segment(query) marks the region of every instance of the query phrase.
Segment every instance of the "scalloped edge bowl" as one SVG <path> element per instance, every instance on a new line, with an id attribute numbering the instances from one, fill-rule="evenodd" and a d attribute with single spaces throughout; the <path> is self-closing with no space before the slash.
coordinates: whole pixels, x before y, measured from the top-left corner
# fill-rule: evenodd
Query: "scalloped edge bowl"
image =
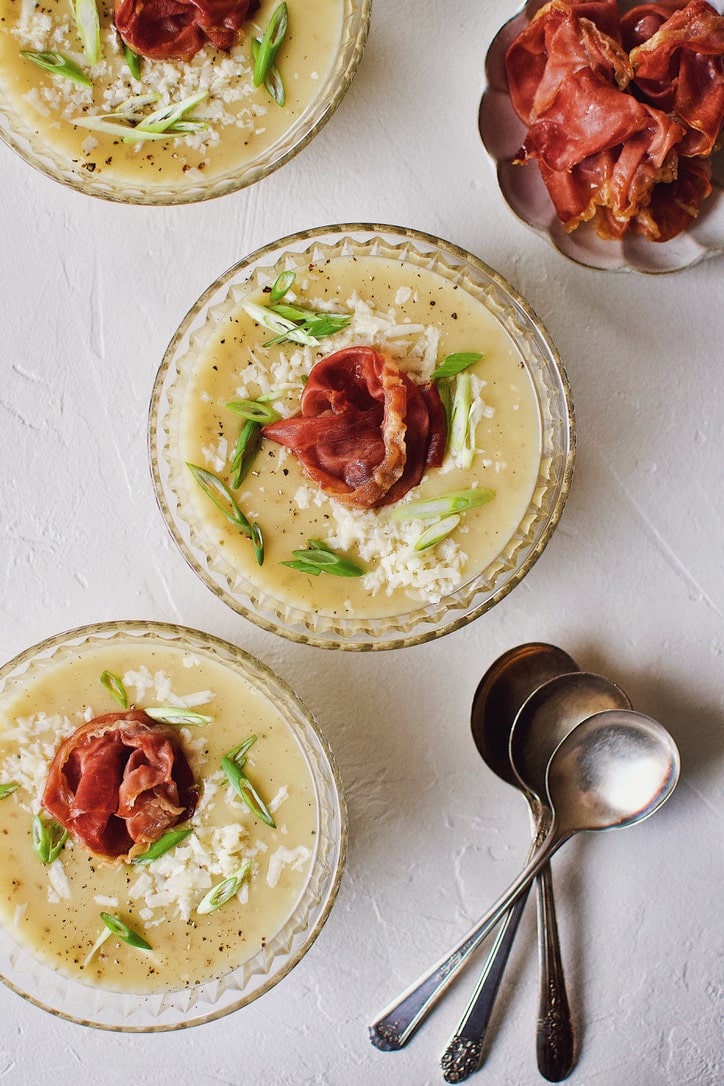
<path id="1" fill-rule="evenodd" d="M 526 129 L 511 106 L 504 66 L 504 57 L 509 45 L 524 28 L 535 11 L 543 5 L 542 0 L 531 0 L 528 4 L 502 26 L 494 38 L 486 55 L 485 70 L 486 86 L 480 101 L 478 127 L 484 147 L 495 164 L 499 188 L 505 203 L 516 216 L 562 255 L 583 266 L 599 270 L 659 274 L 680 271 L 724 253 L 724 150 L 714 156 L 714 191 L 704 203 L 699 217 L 687 231 L 667 243 L 657 243 L 635 235 L 609 241 L 598 238 L 591 223 L 584 223 L 568 234 L 557 216 L 536 165 L 516 166 L 513 161 L 525 138 Z"/>
<path id="2" fill-rule="evenodd" d="M 92 624 L 55 635 L 28 649 L 0 668 L 0 696 L 40 673 L 48 664 L 79 656 L 85 646 L 137 639 L 155 644 L 178 645 L 241 673 L 248 683 L 273 703 L 282 714 L 306 758 L 316 793 L 318 813 L 317 846 L 307 882 L 297 905 L 283 927 L 260 952 L 223 977 L 180 990 L 144 995 L 108 991 L 67 977 L 31 955 L 4 927 L 0 927 L 0 978 L 11 989 L 35 1005 L 55 1015 L 80 1024 L 113 1031 L 143 1033 L 177 1030 L 217 1019 L 256 1000 L 291 971 L 311 947 L 327 919 L 339 889 L 347 849 L 348 821 L 341 780 L 333 755 L 313 716 L 290 688 L 263 663 L 231 643 L 190 628 L 164 623 L 132 620 Z"/>
<path id="3" fill-rule="evenodd" d="M 232 267 L 208 288 L 181 323 L 168 348 L 155 381 L 149 413 L 149 444 L 153 479 L 158 503 L 173 539 L 193 571 L 227 605 L 262 628 L 299 643 L 346 650 L 381 650 L 420 644 L 458 629 L 489 610 L 519 583 L 543 551 L 562 513 L 572 478 L 575 440 L 573 410 L 567 378 L 558 354 L 545 329 L 523 298 L 493 269 L 455 245 L 412 229 L 375 224 L 339 224 L 300 232 L 262 247 Z M 190 494 L 177 439 L 186 385 L 195 367 L 195 353 L 223 316 L 235 308 L 244 294 L 269 284 L 291 263 L 323 260 L 331 255 L 384 255 L 430 269 L 463 288 L 488 307 L 516 345 L 531 378 L 538 401 L 542 443 L 538 477 L 528 507 L 511 538 L 488 568 L 436 604 L 411 604 L 409 610 L 397 616 L 364 620 L 303 610 L 278 601 L 259 587 L 247 583 L 201 530 Z"/>
<path id="4" fill-rule="evenodd" d="M 343 15 L 338 55 L 316 97 L 287 130 L 273 145 L 243 165 L 229 168 L 225 173 L 200 184 L 181 181 L 172 185 L 132 184 L 95 177 L 48 145 L 28 123 L 18 117 L 0 83 L 0 138 L 27 162 L 47 176 L 77 191 L 116 203 L 143 205 L 178 205 L 203 201 L 230 194 L 251 185 L 272 173 L 292 158 L 312 140 L 337 109 L 353 80 L 365 49 L 371 16 L 371 0 L 343 0 Z"/>

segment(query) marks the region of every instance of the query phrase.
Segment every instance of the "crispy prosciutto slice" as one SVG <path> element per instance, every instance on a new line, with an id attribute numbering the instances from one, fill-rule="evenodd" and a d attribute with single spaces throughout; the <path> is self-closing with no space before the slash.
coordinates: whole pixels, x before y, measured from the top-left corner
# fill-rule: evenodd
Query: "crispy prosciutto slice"
<path id="1" fill-rule="evenodd" d="M 420 481 L 426 466 L 441 466 L 444 454 L 446 435 L 445 413 L 435 385 L 417 385 L 389 358 L 370 347 L 358 346 L 336 352 L 314 366 L 301 398 L 301 415 L 267 424 L 263 429 L 264 436 L 294 450 L 306 474 L 336 499 L 365 509 L 395 502 Z"/>
<path id="2" fill-rule="evenodd" d="M 242 24 L 259 6 L 259 0 L 114 0 L 114 23 L 123 42 L 138 54 L 153 59 L 191 59 L 202 47 L 210 42 L 222 50 L 229 50 L 235 43 Z"/>
<path id="3" fill-rule="evenodd" d="M 686 131 L 679 151 L 686 155 L 709 155 L 713 150 L 724 120 L 724 17 L 703 0 L 692 0 L 682 10 L 674 12 L 650 37 L 631 51 L 636 87 L 645 100 L 672 114 L 684 123 Z"/>
<path id="4" fill-rule="evenodd" d="M 192 772 L 175 734 L 154 722 L 141 710 L 102 715 L 80 727 L 62 742 L 51 764 L 42 799 L 43 807 L 91 851 L 109 859 L 140 853 L 170 828 L 191 815 L 196 804 L 196 792 Z"/>

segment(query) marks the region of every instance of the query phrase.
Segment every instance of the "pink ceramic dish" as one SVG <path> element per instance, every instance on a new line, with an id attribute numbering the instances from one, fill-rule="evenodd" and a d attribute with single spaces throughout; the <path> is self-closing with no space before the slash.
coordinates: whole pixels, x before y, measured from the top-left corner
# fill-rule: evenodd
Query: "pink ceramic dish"
<path id="1" fill-rule="evenodd" d="M 652 274 L 679 271 L 724 252 L 724 149 L 714 157 L 714 190 L 704 203 L 699 217 L 686 232 L 665 243 L 656 243 L 633 234 L 618 241 L 604 240 L 598 237 L 590 223 L 584 223 L 571 233 L 567 233 L 558 218 L 536 165 L 516 166 L 513 161 L 525 138 L 526 128 L 512 109 L 503 60 L 509 46 L 545 0 L 530 0 L 526 7 L 506 23 L 496 35 L 488 51 L 485 63 L 486 87 L 480 104 L 479 129 L 484 146 L 495 163 L 500 191 L 511 210 L 525 223 L 567 257 L 584 266 L 609 271 L 633 271 Z M 628 2 L 620 6 L 631 7 L 634 3 Z"/>

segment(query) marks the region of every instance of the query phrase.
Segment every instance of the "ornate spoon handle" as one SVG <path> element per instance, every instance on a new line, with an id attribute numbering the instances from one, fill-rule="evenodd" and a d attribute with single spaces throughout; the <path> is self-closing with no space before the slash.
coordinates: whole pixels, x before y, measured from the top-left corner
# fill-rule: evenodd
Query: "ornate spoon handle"
<path id="1" fill-rule="evenodd" d="M 559 943 L 550 866 L 545 864 L 538 875 L 538 929 L 541 985 L 537 1032 L 537 1058 L 539 1071 L 548 1081 L 558 1082 L 566 1078 L 573 1069 L 575 1058 L 574 1036 L 566 990 Z"/>
<path id="2" fill-rule="evenodd" d="M 518 899 L 506 916 L 491 948 L 485 967 L 466 1009 L 440 1061 L 445 1081 L 452 1083 L 462 1082 L 482 1065 L 484 1039 L 493 1007 L 510 952 L 528 896 L 527 890 Z"/>
<path id="3" fill-rule="evenodd" d="M 435 964 L 396 999 L 369 1028 L 372 1043 L 382 1050 L 393 1051 L 403 1047 L 436 1001 L 445 990 L 465 962 L 516 901 L 527 889 L 542 866 L 573 831 L 558 832 L 554 822 L 536 854 L 507 891 L 491 908 L 488 912 L 456 945 L 449 954 Z"/>

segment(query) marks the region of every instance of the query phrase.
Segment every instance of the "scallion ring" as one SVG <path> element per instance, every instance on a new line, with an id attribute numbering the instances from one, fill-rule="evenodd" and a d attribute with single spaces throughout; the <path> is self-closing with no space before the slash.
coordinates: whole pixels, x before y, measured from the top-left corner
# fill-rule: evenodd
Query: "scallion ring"
<path id="1" fill-rule="evenodd" d="M 225 404 L 226 408 L 244 419 L 264 425 L 278 420 L 281 416 L 276 410 L 268 405 L 257 400 L 244 400 L 238 400 L 230 401 Z"/>
<path id="2" fill-rule="evenodd" d="M 349 559 L 334 552 L 329 545 L 319 540 L 308 540 L 309 548 L 293 550 L 294 561 L 282 561 L 281 565 L 300 571 L 317 575 L 323 572 L 345 577 L 355 577 L 362 576 L 365 571 L 356 563 Z"/>
<path id="3" fill-rule="evenodd" d="M 97 7 L 96 0 L 73 0 L 73 12 L 76 25 L 88 61 L 92 66 L 100 61 L 102 53 L 99 12 Z"/>
<path id="4" fill-rule="evenodd" d="M 0 784 L 0 800 L 4 799 L 16 791 L 20 786 L 19 782 L 15 781 Z"/>
<path id="5" fill-rule="evenodd" d="M 100 682 L 123 709 L 128 709 L 128 699 L 126 690 L 122 681 L 119 677 L 106 669 L 100 676 Z"/>
<path id="6" fill-rule="evenodd" d="M 208 724 L 213 721 L 213 717 L 195 712 L 184 707 L 168 706 L 154 706 L 145 708 L 144 712 L 152 719 L 159 723 L 182 726 L 187 725 L 191 726 Z"/>
<path id="7" fill-rule="evenodd" d="M 454 531 L 461 521 L 461 516 L 458 514 L 453 514 L 434 523 L 422 532 L 414 544 L 414 550 L 419 552 L 435 546 Z"/>
<path id="8" fill-rule="evenodd" d="M 233 525 L 239 528 L 250 539 L 252 534 L 251 524 L 241 510 L 226 484 L 214 474 L 202 467 L 187 462 L 188 467 L 198 484 L 207 496 Z"/>
<path id="9" fill-rule="evenodd" d="M 21 50 L 19 54 L 51 74 L 66 78 L 82 86 L 92 87 L 92 81 L 75 63 L 61 53 L 53 51 L 39 51 Z"/>
<path id="10" fill-rule="evenodd" d="M 32 823 L 32 842 L 34 850 L 44 865 L 51 865 L 57 858 L 65 844 L 69 832 L 56 820 L 45 821 L 39 812 L 35 814 Z"/>
<path id="11" fill-rule="evenodd" d="M 101 912 L 100 915 L 103 922 L 110 932 L 129 945 L 135 948 L 145 950 L 152 950 L 151 945 L 140 935 L 127 925 L 119 918 L 106 912 Z"/>
<path id="12" fill-rule="evenodd" d="M 166 832 L 147 849 L 147 851 L 133 858 L 132 864 L 146 864 L 152 862 L 178 845 L 193 832 L 191 827 L 178 830 L 171 830 Z"/>
<path id="13" fill-rule="evenodd" d="M 277 303 L 286 295 L 293 285 L 296 278 L 296 273 L 292 270 L 287 270 L 279 274 L 272 286 L 269 297 L 270 303 Z"/>
<path id="14" fill-rule="evenodd" d="M 201 914 L 209 913 L 220 907 L 230 900 L 238 891 L 250 872 L 252 864 L 250 860 L 246 860 L 236 872 L 213 887 L 203 898 L 197 907 L 197 912 Z"/>
<path id="15" fill-rule="evenodd" d="M 434 498 L 417 500 L 399 504 L 390 512 L 390 519 L 395 522 L 403 522 L 419 519 L 423 520 L 434 519 L 468 511 L 486 505 L 495 498 L 496 491 L 490 488 L 477 487 L 466 490 L 456 491 Z"/>
<path id="16" fill-rule="evenodd" d="M 253 75 L 253 84 L 258 87 L 264 82 L 270 69 L 274 64 L 288 27 L 288 11 L 286 2 L 281 2 L 274 11 L 256 52 Z"/>
<path id="17" fill-rule="evenodd" d="M 432 374 L 430 379 L 434 381 L 443 378 L 450 378 L 457 375 L 484 358 L 484 354 L 472 352 L 459 352 L 448 355 L 441 364 Z"/>

